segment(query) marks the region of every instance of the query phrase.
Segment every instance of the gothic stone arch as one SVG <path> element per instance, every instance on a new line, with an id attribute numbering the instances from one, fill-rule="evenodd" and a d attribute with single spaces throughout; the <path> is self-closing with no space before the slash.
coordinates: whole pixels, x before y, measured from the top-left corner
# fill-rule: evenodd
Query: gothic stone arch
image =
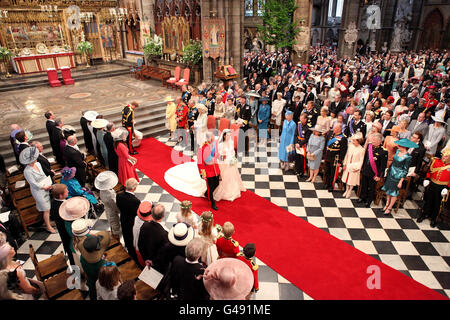
<path id="1" fill-rule="evenodd" d="M 422 35 L 420 43 L 423 49 L 429 49 L 427 48 L 435 49 L 440 48 L 442 44 L 443 33 L 444 25 L 444 19 L 442 14 L 438 8 L 436 8 L 431 12 L 427 15 L 422 26 Z"/>

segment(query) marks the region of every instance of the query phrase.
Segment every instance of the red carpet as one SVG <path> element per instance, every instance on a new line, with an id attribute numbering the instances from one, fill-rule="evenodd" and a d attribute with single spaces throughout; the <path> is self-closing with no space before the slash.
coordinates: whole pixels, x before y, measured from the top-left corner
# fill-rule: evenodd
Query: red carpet
<path id="1" fill-rule="evenodd" d="M 223 201 L 217 203 L 219 210 L 214 213 L 215 222 L 221 224 L 230 220 L 237 229 L 234 237 L 243 246 L 249 242 L 254 242 L 257 248 L 256 256 L 266 264 L 314 299 L 343 299 L 350 300 L 383 299 L 387 300 L 396 299 L 412 300 L 421 299 L 448 299 L 444 296 L 336 238 L 248 190 L 238 199 L 233 202 Z M 171 158 L 171 154 L 184 162 L 192 160 L 153 138 L 142 140 L 139 150 L 137 167 L 145 174 L 177 199 L 192 201 L 194 211 L 199 214 L 206 210 L 210 210 L 209 202 L 205 199 L 192 197 L 171 188 L 164 180 L 165 171 L 175 165 Z M 371 274 L 367 273 L 367 268 L 372 265 L 380 267 L 381 288 L 370 290 L 367 286 L 367 281 Z"/>

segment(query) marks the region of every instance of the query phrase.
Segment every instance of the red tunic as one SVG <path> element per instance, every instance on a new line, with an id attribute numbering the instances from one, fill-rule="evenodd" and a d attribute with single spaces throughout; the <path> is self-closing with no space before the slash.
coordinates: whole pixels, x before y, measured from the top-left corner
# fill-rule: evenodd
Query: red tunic
<path id="1" fill-rule="evenodd" d="M 129 155 L 129 151 L 127 147 L 124 143 L 118 143 L 117 147 L 115 150 L 118 156 L 118 175 L 119 183 L 125 186 L 125 182 L 130 178 L 135 178 L 139 183 L 139 179 L 135 168 L 133 164 L 131 164 L 128 160 Z"/>
<path id="2" fill-rule="evenodd" d="M 176 112 L 176 116 L 178 119 L 178 120 L 177 124 L 179 128 L 186 128 L 187 122 L 188 108 L 185 104 L 181 103 L 177 105 Z"/>
<path id="3" fill-rule="evenodd" d="M 198 149 L 197 158 L 197 164 L 201 175 L 203 171 L 206 175 L 206 177 L 214 177 L 220 175 L 220 171 L 219 166 L 217 162 L 218 158 L 218 152 L 216 143 L 210 144 L 206 141 L 202 147 L 202 148 Z M 211 155 L 212 149 L 215 144 L 216 146 L 214 154 L 215 155 Z"/>
<path id="4" fill-rule="evenodd" d="M 259 289 L 258 274 L 258 265 L 252 260 L 247 259 L 243 253 L 237 253 L 239 254 L 235 257 L 248 265 L 251 270 L 253 274 L 254 278 L 254 282 L 253 287 L 256 293 Z"/>
<path id="5" fill-rule="evenodd" d="M 223 236 L 221 236 L 217 239 L 216 244 L 217 249 L 219 257 L 219 258 L 234 257 L 239 253 L 239 243 L 233 239 L 232 238 L 228 239 Z"/>
<path id="6" fill-rule="evenodd" d="M 434 158 L 427 174 L 427 178 L 430 178 L 433 183 L 441 185 L 445 185 L 450 188 L 450 164 L 446 164 L 440 159 Z"/>

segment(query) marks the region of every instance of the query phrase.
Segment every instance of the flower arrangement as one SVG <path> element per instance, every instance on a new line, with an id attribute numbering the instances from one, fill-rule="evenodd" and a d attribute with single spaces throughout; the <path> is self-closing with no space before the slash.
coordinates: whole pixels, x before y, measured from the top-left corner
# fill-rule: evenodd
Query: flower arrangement
<path id="1" fill-rule="evenodd" d="M 91 42 L 87 41 L 82 41 L 80 42 L 79 42 L 76 48 L 81 54 L 85 55 L 87 63 L 86 67 L 89 67 L 89 57 L 91 53 L 92 55 L 93 50 L 93 46 Z"/>
<path id="2" fill-rule="evenodd" d="M 203 50 L 202 43 L 203 42 L 199 41 L 190 40 L 189 44 L 185 45 L 183 49 L 183 53 L 184 53 L 183 57 L 182 62 L 187 64 L 196 65 L 200 64 L 202 62 L 203 54 Z"/>
<path id="3" fill-rule="evenodd" d="M 144 47 L 144 55 L 146 59 L 147 60 L 152 58 L 153 57 L 161 57 L 162 55 L 162 38 L 156 35 L 154 35 L 153 39 L 149 40 L 147 44 Z"/>
<path id="4" fill-rule="evenodd" d="M 12 53 L 8 48 L 4 47 L 0 47 L 0 61 L 3 62 L 5 70 L 5 77 L 9 78 L 10 77 L 11 77 L 8 70 L 8 61 L 12 55 Z"/>

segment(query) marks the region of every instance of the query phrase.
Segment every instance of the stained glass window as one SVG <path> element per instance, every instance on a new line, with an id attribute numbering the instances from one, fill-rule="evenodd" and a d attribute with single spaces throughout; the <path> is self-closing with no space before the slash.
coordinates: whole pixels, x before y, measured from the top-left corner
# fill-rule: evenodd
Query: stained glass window
<path id="1" fill-rule="evenodd" d="M 253 3 L 255 1 L 251 0 L 245 0 L 245 4 L 244 7 L 245 5 L 244 13 L 245 11 L 245 16 L 253 16 L 253 6 L 254 8 Z"/>
<path id="2" fill-rule="evenodd" d="M 264 8 L 265 0 L 257 0 L 257 15 L 259 16 L 263 16 L 264 14 Z"/>

